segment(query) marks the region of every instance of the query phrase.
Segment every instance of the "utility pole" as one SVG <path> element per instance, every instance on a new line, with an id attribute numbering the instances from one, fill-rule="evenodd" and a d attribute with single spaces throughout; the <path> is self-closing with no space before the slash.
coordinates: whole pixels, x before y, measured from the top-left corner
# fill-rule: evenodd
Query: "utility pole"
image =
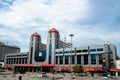
<path id="1" fill-rule="evenodd" d="M 70 34 L 69 36 L 71 37 L 71 51 L 70 62 L 70 67 L 72 67 L 72 47 L 73 49 L 72 39 L 74 36 L 74 34 Z"/>

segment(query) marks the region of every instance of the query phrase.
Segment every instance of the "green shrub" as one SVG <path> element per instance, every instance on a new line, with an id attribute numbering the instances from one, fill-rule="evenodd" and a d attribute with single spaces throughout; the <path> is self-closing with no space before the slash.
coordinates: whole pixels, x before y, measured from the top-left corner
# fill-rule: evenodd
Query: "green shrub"
<path id="1" fill-rule="evenodd" d="M 5 69 L 0 69 L 0 72 L 5 72 Z"/>

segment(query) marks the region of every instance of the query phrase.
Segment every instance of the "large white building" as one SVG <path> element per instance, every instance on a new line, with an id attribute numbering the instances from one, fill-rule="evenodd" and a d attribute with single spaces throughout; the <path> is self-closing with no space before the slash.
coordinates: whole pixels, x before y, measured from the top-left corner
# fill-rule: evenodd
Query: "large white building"
<path id="1" fill-rule="evenodd" d="M 19 70 L 26 71 L 33 71 L 35 72 L 41 70 L 42 67 L 43 71 L 49 71 L 50 68 L 54 68 L 56 70 L 71 70 L 73 66 L 77 65 L 78 64 L 83 65 L 85 71 L 108 71 L 112 70 L 112 72 L 114 71 L 113 68 L 116 68 L 116 58 L 117 56 L 116 51 L 116 47 L 112 44 L 111 43 L 107 44 L 98 45 L 92 46 L 76 47 L 72 47 L 72 44 L 68 43 L 66 43 L 60 40 L 60 36 L 59 31 L 58 31 L 54 28 L 48 31 L 47 43 L 46 45 L 41 42 L 41 36 L 37 33 L 32 34 L 30 40 L 29 48 L 29 52 L 21 55 L 22 56 L 18 56 L 21 54 L 8 54 L 5 56 L 5 65 L 8 66 L 14 66 L 14 71 L 21 71 Z"/>

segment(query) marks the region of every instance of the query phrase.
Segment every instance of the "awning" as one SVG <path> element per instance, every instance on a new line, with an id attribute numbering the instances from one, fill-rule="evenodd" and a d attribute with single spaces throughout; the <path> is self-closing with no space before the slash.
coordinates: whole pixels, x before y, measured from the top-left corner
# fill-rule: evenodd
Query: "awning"
<path id="1" fill-rule="evenodd" d="M 42 67 L 54 67 L 56 65 L 52 64 L 41 64 Z"/>
<path id="2" fill-rule="evenodd" d="M 89 68 L 84 68 L 84 70 L 89 71 L 102 71 L 104 69 L 100 68 L 96 68 L 98 67 L 92 68 L 87 67 Z"/>
<path id="3" fill-rule="evenodd" d="M 34 64 L 17 64 L 17 66 L 25 67 L 34 66 Z"/>
<path id="4" fill-rule="evenodd" d="M 7 68 L 12 69 L 16 68 L 13 66 L 7 66 Z"/>
<path id="5" fill-rule="evenodd" d="M 68 71 L 72 69 L 72 67 L 68 66 L 56 66 L 52 69 L 59 71 L 63 70 L 64 71 Z"/>
<path id="6" fill-rule="evenodd" d="M 110 68 L 110 71 L 117 71 L 117 69 L 115 68 Z"/>

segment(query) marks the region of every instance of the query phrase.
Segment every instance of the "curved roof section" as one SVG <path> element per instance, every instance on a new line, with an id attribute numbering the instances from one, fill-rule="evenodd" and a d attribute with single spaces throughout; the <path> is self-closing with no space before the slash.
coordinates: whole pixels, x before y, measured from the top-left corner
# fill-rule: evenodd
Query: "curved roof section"
<path id="1" fill-rule="evenodd" d="M 40 37 L 40 35 L 36 32 L 32 34 L 32 37 Z"/>
<path id="2" fill-rule="evenodd" d="M 50 30 L 49 29 L 49 33 L 60 33 L 54 28 Z"/>

